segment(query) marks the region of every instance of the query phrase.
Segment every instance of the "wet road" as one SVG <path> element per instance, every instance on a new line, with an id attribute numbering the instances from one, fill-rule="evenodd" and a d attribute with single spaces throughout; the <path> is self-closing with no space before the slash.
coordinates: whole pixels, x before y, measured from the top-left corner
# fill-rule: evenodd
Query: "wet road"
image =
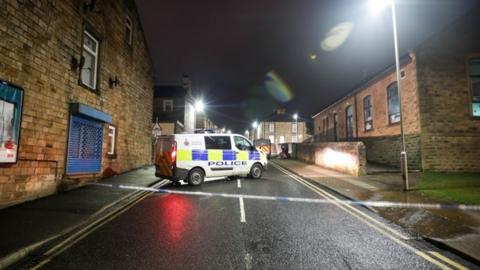
<path id="1" fill-rule="evenodd" d="M 240 194 L 313 198 L 331 198 L 333 204 L 318 204 L 295 202 L 243 199 L 231 198 L 166 194 L 152 194 L 121 215 L 98 229 L 44 265 L 42 269 L 353 269 L 437 269 L 443 267 L 459 268 L 456 262 L 469 267 L 475 267 L 455 256 L 416 239 L 361 207 L 348 207 L 337 202 L 323 191 L 290 176 L 274 166 L 270 166 L 263 179 L 259 180 L 242 179 L 238 181 L 212 181 L 195 188 L 186 185 L 167 187 L 172 190 L 214 192 Z"/>

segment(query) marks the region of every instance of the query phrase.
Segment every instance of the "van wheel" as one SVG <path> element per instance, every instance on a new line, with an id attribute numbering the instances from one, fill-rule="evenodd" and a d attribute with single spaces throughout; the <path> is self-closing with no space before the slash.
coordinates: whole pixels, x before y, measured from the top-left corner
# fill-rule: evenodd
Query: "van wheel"
<path id="1" fill-rule="evenodd" d="M 263 169 L 260 164 L 253 164 L 250 171 L 250 177 L 254 179 L 258 179 L 262 177 Z"/>
<path id="2" fill-rule="evenodd" d="M 205 175 L 203 171 L 199 168 L 194 168 L 196 169 L 191 170 L 188 177 L 188 183 L 193 186 L 198 186 L 202 184 L 204 180 Z"/>

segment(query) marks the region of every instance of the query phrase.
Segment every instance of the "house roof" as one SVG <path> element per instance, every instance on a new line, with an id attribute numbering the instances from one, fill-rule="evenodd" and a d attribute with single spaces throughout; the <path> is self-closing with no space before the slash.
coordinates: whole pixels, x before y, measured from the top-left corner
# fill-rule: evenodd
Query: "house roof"
<path id="1" fill-rule="evenodd" d="M 291 122 L 296 121 L 293 119 L 293 115 L 288 113 L 276 113 L 276 112 L 268 116 L 261 120 L 261 122 Z M 305 122 L 305 119 L 298 117 L 298 122 Z"/>
<path id="2" fill-rule="evenodd" d="M 177 85 L 158 85 L 153 89 L 155 89 L 154 94 L 154 98 L 179 98 L 184 97 L 187 95 L 187 91 L 183 86 Z"/>
<path id="3" fill-rule="evenodd" d="M 323 112 L 329 109 L 345 99 L 370 86 L 377 82 L 379 80 L 385 77 L 391 73 L 395 71 L 396 68 L 395 63 L 383 69 L 366 80 L 362 82 L 354 87 L 346 94 L 334 102 L 325 107 L 320 111 L 316 114 L 312 116 L 313 119 Z M 408 64 L 412 62 L 412 59 L 409 53 L 400 59 L 400 67 L 403 67 Z"/>

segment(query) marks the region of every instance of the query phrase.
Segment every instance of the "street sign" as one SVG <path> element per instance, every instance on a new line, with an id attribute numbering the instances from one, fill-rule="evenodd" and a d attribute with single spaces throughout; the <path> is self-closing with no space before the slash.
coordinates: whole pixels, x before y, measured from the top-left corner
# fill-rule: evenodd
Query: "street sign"
<path id="1" fill-rule="evenodd" d="M 157 123 L 155 123 L 152 128 L 152 136 L 156 138 L 160 136 L 161 136 L 161 132 L 162 130 L 159 124 Z"/>

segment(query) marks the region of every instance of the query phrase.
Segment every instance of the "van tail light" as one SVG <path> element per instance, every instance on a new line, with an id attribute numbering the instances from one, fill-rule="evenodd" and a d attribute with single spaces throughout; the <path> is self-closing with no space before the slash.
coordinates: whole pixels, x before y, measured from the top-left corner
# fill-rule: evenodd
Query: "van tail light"
<path id="1" fill-rule="evenodd" d="M 176 167 L 177 150 L 177 145 L 176 141 L 172 143 L 172 147 L 170 153 L 173 167 Z"/>

